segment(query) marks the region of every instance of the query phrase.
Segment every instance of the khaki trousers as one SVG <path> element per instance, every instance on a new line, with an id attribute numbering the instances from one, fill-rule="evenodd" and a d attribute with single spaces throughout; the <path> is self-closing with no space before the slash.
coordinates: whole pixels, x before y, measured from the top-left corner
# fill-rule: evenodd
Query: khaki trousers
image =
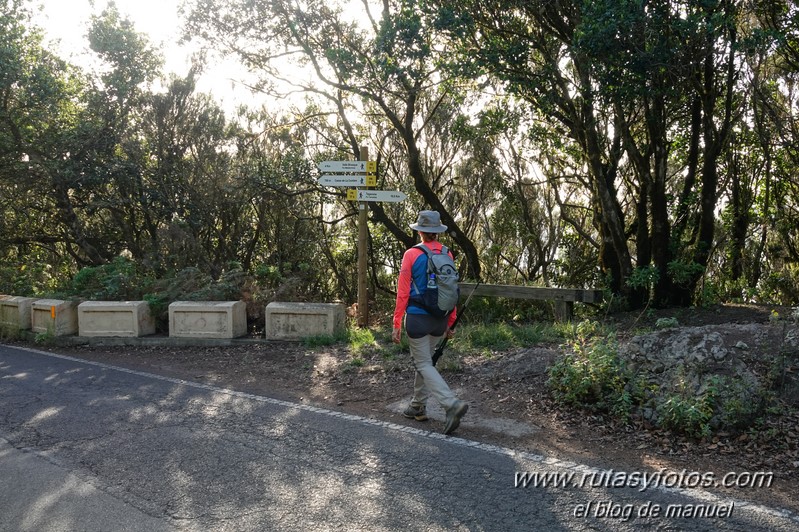
<path id="1" fill-rule="evenodd" d="M 428 399 L 431 395 L 445 410 L 450 409 L 457 399 L 437 370 L 432 364 L 432 353 L 442 336 L 427 335 L 420 338 L 408 338 L 409 346 L 416 370 L 414 385 L 414 394 L 410 404 L 417 406 L 426 405 Z"/>

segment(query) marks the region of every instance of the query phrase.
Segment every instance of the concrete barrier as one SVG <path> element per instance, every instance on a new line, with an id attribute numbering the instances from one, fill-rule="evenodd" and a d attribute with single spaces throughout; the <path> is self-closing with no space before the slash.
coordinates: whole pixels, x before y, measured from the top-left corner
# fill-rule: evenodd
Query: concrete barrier
<path id="1" fill-rule="evenodd" d="M 155 333 L 155 321 L 150 312 L 149 304 L 145 301 L 127 301 L 123 302 L 101 301 L 87 301 L 78 305 L 78 314 L 79 336 L 88 337 L 136 337 L 150 335 Z"/>
<path id="2" fill-rule="evenodd" d="M 273 302 L 266 305 L 265 318 L 265 335 L 267 339 L 294 340 L 306 337 L 324 335 L 334 335 L 346 327 L 345 308 L 344 304 L 279 302 Z"/>
<path id="3" fill-rule="evenodd" d="M 15 333 L 21 330 L 30 330 L 32 325 L 31 315 L 32 303 L 37 300 L 33 298 L 1 295 L 0 298 L 0 328 L 4 331 Z"/>
<path id="4" fill-rule="evenodd" d="M 32 302 L 31 313 L 31 330 L 35 333 L 47 333 L 56 336 L 65 336 L 74 334 L 78 332 L 77 303 L 70 301 L 50 299 L 40 299 Z"/>
<path id="5" fill-rule="evenodd" d="M 246 304 L 242 301 L 214 302 L 177 301 L 169 304 L 169 337 L 206 338 L 236 338 L 247 334 Z"/>

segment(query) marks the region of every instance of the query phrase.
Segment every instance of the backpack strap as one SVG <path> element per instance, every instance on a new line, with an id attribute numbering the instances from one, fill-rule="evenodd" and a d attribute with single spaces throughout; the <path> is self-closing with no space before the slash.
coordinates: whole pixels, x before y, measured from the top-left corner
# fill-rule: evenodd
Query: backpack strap
<path id="1" fill-rule="evenodd" d="M 427 278 L 430 274 L 435 272 L 434 265 L 432 259 L 434 252 L 423 243 L 420 243 L 412 247 L 422 250 L 426 256 L 427 260 Z M 419 288 L 415 282 L 412 276 L 411 278 L 411 282 L 416 292 L 417 298 L 421 298 L 422 292 Z M 446 247 L 442 245 L 442 251 L 446 253 Z"/>
<path id="2" fill-rule="evenodd" d="M 414 246 L 414 247 L 419 249 L 423 251 L 427 258 L 427 271 L 429 275 L 433 270 L 431 258 L 433 253 L 432 250 L 422 243 L 421 243 Z M 417 288 L 417 293 L 419 292 Z"/>
<path id="3" fill-rule="evenodd" d="M 423 251 L 426 255 L 430 256 L 432 254 L 432 250 L 429 248 L 423 243 L 419 243 L 414 246 L 413 247 L 417 248 Z"/>
<path id="4" fill-rule="evenodd" d="M 430 260 L 433 256 L 434 252 L 423 243 L 413 246 L 420 249 L 427 255 L 428 261 L 428 272 L 431 271 L 430 264 Z M 448 248 L 442 244 L 441 250 L 439 254 L 448 254 Z"/>
<path id="5" fill-rule="evenodd" d="M 431 261 L 430 262 L 431 251 L 423 243 L 421 243 L 412 247 L 422 250 L 427 257 L 427 270 L 429 276 L 430 269 Z M 415 281 L 412 275 L 411 277 L 411 282 L 415 291 L 417 295 L 416 297 L 420 297 L 422 293 Z"/>

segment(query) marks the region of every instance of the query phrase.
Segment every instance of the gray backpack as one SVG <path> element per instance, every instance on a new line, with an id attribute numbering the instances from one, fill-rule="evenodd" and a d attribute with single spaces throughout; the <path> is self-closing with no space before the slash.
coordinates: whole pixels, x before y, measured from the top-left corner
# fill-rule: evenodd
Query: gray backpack
<path id="1" fill-rule="evenodd" d="M 415 246 L 425 252 L 427 256 L 427 283 L 421 291 L 414 281 L 415 292 L 421 296 L 412 298 L 412 301 L 432 315 L 438 317 L 444 317 L 453 311 L 459 299 L 459 276 L 453 260 L 448 253 L 446 246 L 442 246 L 441 253 L 435 253 L 422 243 Z"/>

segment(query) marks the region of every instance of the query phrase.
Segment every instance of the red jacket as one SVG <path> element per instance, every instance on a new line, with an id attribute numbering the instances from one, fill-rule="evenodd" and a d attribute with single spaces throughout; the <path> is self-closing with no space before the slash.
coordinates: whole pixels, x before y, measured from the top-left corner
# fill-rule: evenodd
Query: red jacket
<path id="1" fill-rule="evenodd" d="M 398 279 L 397 294 L 393 320 L 393 329 L 399 329 L 402 325 L 402 319 L 408 308 L 411 291 L 412 280 L 416 282 L 416 286 L 426 285 L 427 279 L 426 271 L 427 261 L 424 251 L 413 246 L 404 253 Z M 435 253 L 440 253 L 442 248 L 441 242 L 434 240 L 423 243 Z M 412 307 L 411 313 L 428 314 L 422 308 Z M 456 318 L 456 309 L 449 316 L 448 325 L 452 325 Z M 453 254 L 448 250 L 449 256 Z"/>

